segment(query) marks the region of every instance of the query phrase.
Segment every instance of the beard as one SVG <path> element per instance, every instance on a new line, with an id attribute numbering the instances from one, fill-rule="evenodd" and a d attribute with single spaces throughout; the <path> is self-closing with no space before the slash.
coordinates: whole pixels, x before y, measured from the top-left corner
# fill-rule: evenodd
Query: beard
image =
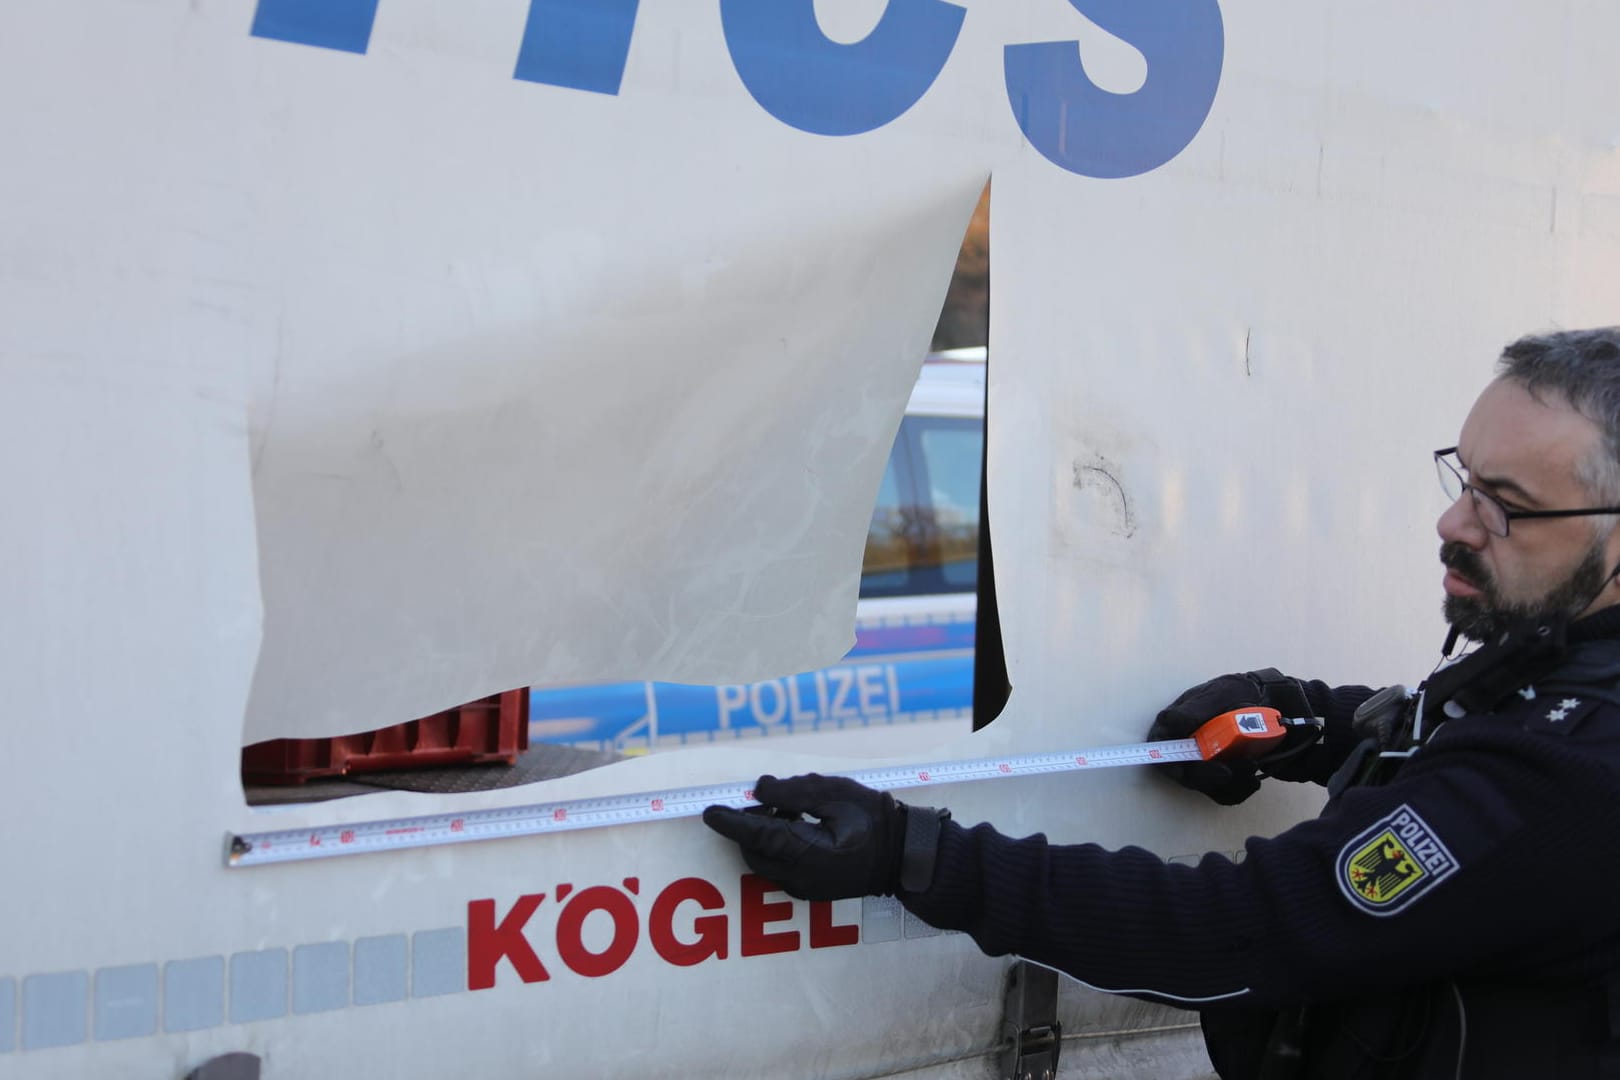
<path id="1" fill-rule="evenodd" d="M 1571 573 L 1560 583 L 1535 600 L 1511 602 L 1502 597 L 1499 584 L 1485 567 L 1476 552 L 1459 542 L 1448 542 L 1441 547 L 1440 561 L 1473 583 L 1480 591 L 1478 596 L 1461 597 L 1447 594 L 1442 611 L 1447 622 L 1463 636 L 1482 643 L 1497 641 L 1515 624 L 1577 615 L 1589 605 L 1603 589 L 1610 576 L 1605 566 L 1603 544 L 1595 543 Z"/>

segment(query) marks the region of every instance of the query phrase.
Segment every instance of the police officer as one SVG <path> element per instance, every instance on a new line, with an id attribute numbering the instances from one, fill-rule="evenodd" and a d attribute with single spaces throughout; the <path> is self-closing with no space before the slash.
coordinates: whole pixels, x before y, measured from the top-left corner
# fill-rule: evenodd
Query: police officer
<path id="1" fill-rule="evenodd" d="M 1247 704 L 1309 710 L 1322 720 L 1320 740 L 1291 746 L 1260 767 L 1206 763 L 1173 767 L 1176 779 L 1226 804 L 1242 800 L 1267 776 L 1330 785 L 1323 813 L 1270 838 L 1251 838 L 1241 863 L 1211 853 L 1196 866 L 1170 865 L 1144 849 L 1050 844 L 1042 834 L 1017 840 L 835 777 L 760 778 L 749 811 L 710 807 L 704 821 L 740 846 L 750 868 L 802 899 L 891 894 L 932 926 L 966 931 L 988 955 L 1019 954 L 1100 988 L 1201 1010 L 1209 1053 L 1221 1077 L 1620 1077 L 1620 580 L 1620 327 L 1526 337 L 1508 346 L 1452 447 L 1435 454 L 1443 485 L 1453 501 L 1438 521 L 1449 652 L 1461 637 L 1476 647 L 1441 666 L 1414 694 L 1291 680 L 1271 670 L 1224 676 L 1189 690 L 1158 715 L 1151 737 L 1184 737 L 1210 716 Z"/>

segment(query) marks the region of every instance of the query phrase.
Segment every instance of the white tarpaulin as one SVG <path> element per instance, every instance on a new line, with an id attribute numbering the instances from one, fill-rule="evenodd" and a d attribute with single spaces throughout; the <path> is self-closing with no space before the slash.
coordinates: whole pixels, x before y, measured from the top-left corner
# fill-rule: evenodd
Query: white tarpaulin
<path id="1" fill-rule="evenodd" d="M 262 208 L 221 242 L 240 257 L 281 328 L 255 386 L 253 480 L 266 632 L 249 708 L 246 739 L 370 729 L 524 683 L 650 676 L 698 682 L 769 676 L 828 662 L 845 652 L 867 508 L 986 167 L 981 157 L 952 161 L 939 122 L 879 148 L 836 143 L 809 157 L 790 148 L 795 134 L 744 96 L 710 108 L 703 100 L 735 79 L 715 17 L 650 11 L 635 28 L 617 98 L 507 78 L 522 27 L 486 4 L 483 20 L 382 4 L 365 60 L 303 45 L 240 40 L 252 53 L 243 105 L 278 117 L 241 155 L 237 180 Z"/>

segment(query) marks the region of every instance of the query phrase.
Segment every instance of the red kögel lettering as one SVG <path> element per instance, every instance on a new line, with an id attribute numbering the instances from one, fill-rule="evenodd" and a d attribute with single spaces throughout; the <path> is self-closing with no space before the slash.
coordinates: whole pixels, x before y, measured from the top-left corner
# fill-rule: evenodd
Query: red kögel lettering
<path id="1" fill-rule="evenodd" d="M 690 943 L 681 941 L 674 930 L 674 916 L 679 905 L 688 901 L 696 901 L 702 910 L 710 912 L 722 911 L 725 901 L 718 887 L 703 879 L 688 876 L 671 883 L 655 898 L 648 920 L 648 935 L 657 954 L 668 963 L 678 966 L 691 966 L 710 958 L 725 959 L 727 955 L 728 924 L 724 914 L 700 915 L 691 922 L 698 939 Z"/>
<path id="2" fill-rule="evenodd" d="M 766 902 L 766 895 L 781 891 L 767 879 L 748 873 L 741 878 L 741 905 L 740 950 L 742 956 L 768 955 L 800 949 L 800 934 L 796 931 L 765 932 L 765 926 L 770 923 L 783 921 L 793 916 L 792 900 Z"/>
<path id="3" fill-rule="evenodd" d="M 493 988 L 496 983 L 496 967 L 502 958 L 508 958 L 524 983 L 548 980 L 550 976 L 524 935 L 523 928 L 543 900 L 545 893 L 522 895 L 498 925 L 495 920 L 495 900 L 487 899 L 469 901 L 468 908 L 467 969 L 469 990 Z"/>
<path id="4" fill-rule="evenodd" d="M 634 951 L 639 935 L 639 918 L 631 899 L 619 890 L 609 886 L 594 886 L 582 890 L 562 909 L 557 926 L 557 952 L 562 961 L 575 973 L 589 977 L 601 977 L 618 970 Z M 583 944 L 582 933 L 584 920 L 595 911 L 605 911 L 613 921 L 613 935 L 606 949 L 599 953 L 592 952 Z"/>
<path id="5" fill-rule="evenodd" d="M 835 924 L 832 920 L 834 904 L 830 901 L 815 901 L 810 904 L 809 944 L 812 949 L 850 945 L 859 943 L 859 927 L 855 924 Z"/>

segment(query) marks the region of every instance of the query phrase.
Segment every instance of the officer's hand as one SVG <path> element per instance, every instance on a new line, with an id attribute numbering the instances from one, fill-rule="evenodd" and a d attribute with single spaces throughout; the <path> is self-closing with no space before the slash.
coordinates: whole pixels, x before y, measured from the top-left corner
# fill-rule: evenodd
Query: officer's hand
<path id="1" fill-rule="evenodd" d="M 1202 724 L 1216 716 L 1233 709 L 1264 704 L 1264 688 L 1259 679 L 1249 674 L 1227 674 L 1186 690 L 1159 714 L 1148 732 L 1149 740 L 1188 739 Z M 1261 783 L 1254 764 L 1246 761 L 1205 761 L 1201 762 L 1171 762 L 1156 767 L 1182 785 L 1203 794 L 1222 805 L 1233 805 L 1241 802 L 1257 791 Z"/>
<path id="2" fill-rule="evenodd" d="M 739 844 L 748 867 L 799 899 L 826 900 L 895 892 L 905 834 L 905 810 L 890 794 L 870 789 L 851 779 L 810 774 L 782 780 L 767 775 L 759 778 L 753 793 L 762 805 L 741 811 L 722 806 L 710 806 L 702 813 L 705 824 Z M 819 820 L 807 822 L 801 815 L 809 815 Z"/>

